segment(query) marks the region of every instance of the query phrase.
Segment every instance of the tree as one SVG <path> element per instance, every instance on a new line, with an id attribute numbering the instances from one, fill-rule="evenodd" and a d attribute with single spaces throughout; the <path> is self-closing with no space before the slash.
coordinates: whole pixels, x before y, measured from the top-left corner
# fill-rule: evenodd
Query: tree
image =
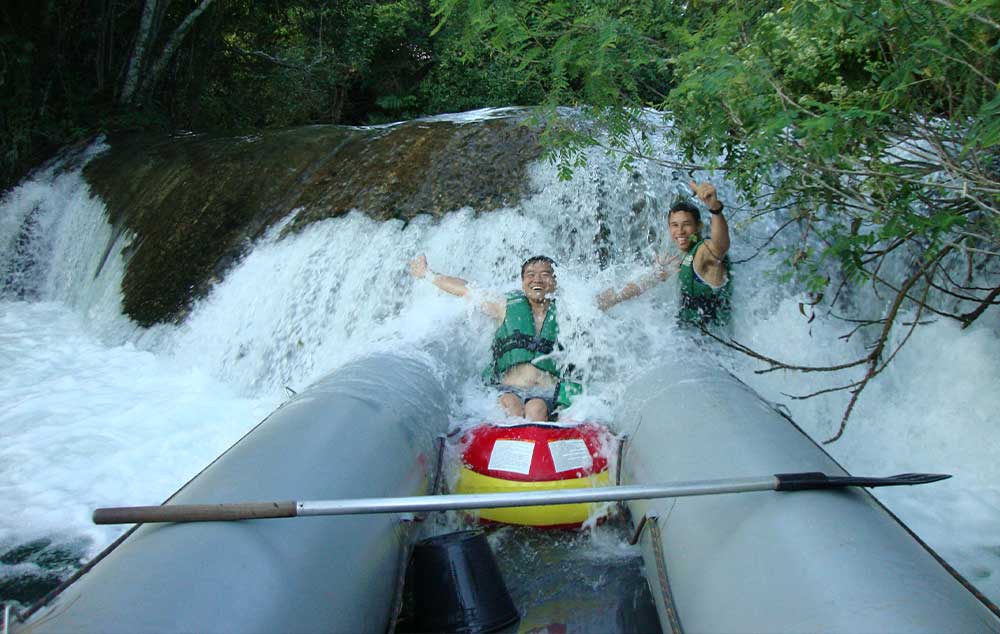
<path id="1" fill-rule="evenodd" d="M 209 25 L 216 38 L 215 47 L 205 44 L 197 62 L 180 73 L 186 79 L 205 72 L 204 80 L 194 82 L 194 94 L 174 95 L 185 103 L 197 100 L 197 110 L 190 118 L 189 126 L 263 127 L 312 123 L 365 123 L 385 117 L 401 117 L 424 113 L 416 89 L 434 62 L 428 35 L 432 21 L 427 3 L 420 0 L 399 0 L 376 2 L 356 0 L 334 3 L 315 1 L 244 2 L 230 7 L 224 23 Z"/>
<path id="2" fill-rule="evenodd" d="M 122 25 L 132 19 L 127 2 L 112 0 L 93 2 L 86 0 L 68 0 L 61 3 L 16 1 L 3 3 L 0 13 L 0 145 L 0 192 L 10 186 L 28 170 L 61 147 L 84 137 L 100 126 L 101 113 L 109 111 L 124 43 L 128 38 Z"/>
<path id="3" fill-rule="evenodd" d="M 474 102 L 476 91 L 420 86 L 440 60 L 429 35 L 433 23 L 428 0 L 347 0 L 335 3 L 318 0 L 248 0 L 172 2 L 168 0 L 68 0 L 60 3 L 11 0 L 0 11 L 0 148 L 0 192 L 61 147 L 103 130 L 161 127 L 233 131 L 308 123 L 358 123 L 426 114 L 429 102 L 447 111 L 460 98 Z M 455 77 L 438 73 L 431 82 L 455 83 Z"/>
<path id="4" fill-rule="evenodd" d="M 119 103 L 124 104 L 131 104 L 137 93 L 140 80 L 140 70 L 145 66 L 148 48 L 151 44 L 154 34 L 153 24 L 159 4 L 156 0 L 147 0 L 144 4 L 139 27 L 123 85 L 119 95 Z"/>
<path id="5" fill-rule="evenodd" d="M 214 0 L 201 0 L 186 16 L 176 28 L 164 44 L 159 55 L 144 73 L 148 52 L 157 38 L 158 33 L 154 26 L 156 16 L 165 10 L 166 3 L 159 0 L 145 0 L 140 23 L 125 79 L 118 99 L 120 106 L 131 106 L 148 98 L 177 52 L 180 45 L 197 19 L 210 7 Z"/>

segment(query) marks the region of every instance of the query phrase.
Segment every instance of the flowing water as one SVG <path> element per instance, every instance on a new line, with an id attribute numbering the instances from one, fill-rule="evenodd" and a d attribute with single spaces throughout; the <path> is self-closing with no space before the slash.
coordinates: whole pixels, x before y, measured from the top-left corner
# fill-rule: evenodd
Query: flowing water
<path id="1" fill-rule="evenodd" d="M 500 415 L 494 396 L 479 383 L 493 329 L 475 300 L 518 287 L 519 264 L 530 255 L 546 253 L 558 261 L 561 324 L 567 359 L 583 372 L 588 391 L 569 412 L 573 418 L 615 421 L 616 402 L 631 378 L 659 358 L 690 349 L 674 322 L 678 292 L 673 280 L 604 314 L 595 307 L 595 293 L 649 271 L 653 249 L 666 249 L 665 210 L 685 190 L 688 176 L 648 164 L 624 172 L 596 153 L 570 182 L 559 181 L 552 166 L 539 162 L 531 170 L 535 194 L 512 208 L 481 214 L 470 208 L 444 216 L 376 222 L 357 212 L 279 238 L 281 226 L 272 228 L 181 324 L 140 328 L 121 314 L 122 249 L 131 237 L 115 235 L 77 169 L 40 171 L 0 202 L 0 494 L 5 512 L 0 518 L 0 601 L 28 603 L 123 532 L 124 527 L 96 527 L 88 519 L 94 507 L 159 503 L 286 398 L 354 357 L 385 349 L 431 356 L 455 394 L 456 424 Z M 890 367 L 862 395 L 843 439 L 827 448 L 850 472 L 870 476 L 917 470 L 955 474 L 950 481 L 906 490 L 880 490 L 877 494 L 902 520 L 996 602 L 1000 599 L 1000 467 L 997 460 L 1000 402 L 1000 311 L 994 309 L 967 331 L 941 320 L 919 328 Z M 821 316 L 809 322 L 801 288 L 778 281 L 779 258 L 760 251 L 780 219 L 754 216 L 754 208 L 740 201 L 719 175 L 695 174 L 718 184 L 732 227 L 736 280 L 732 337 L 772 357 L 815 366 L 865 355 L 863 336 L 839 340 L 852 326 Z M 770 400 L 784 405 L 804 429 L 820 440 L 834 432 L 848 399 L 843 391 L 803 401 L 786 395 L 809 393 L 859 377 L 784 373 L 754 374 L 763 364 L 717 347 L 710 354 Z M 475 287 L 472 302 L 452 297 L 408 276 L 407 261 L 424 252 L 433 270 L 467 278 Z M 878 315 L 884 298 L 860 288 L 849 301 Z"/>

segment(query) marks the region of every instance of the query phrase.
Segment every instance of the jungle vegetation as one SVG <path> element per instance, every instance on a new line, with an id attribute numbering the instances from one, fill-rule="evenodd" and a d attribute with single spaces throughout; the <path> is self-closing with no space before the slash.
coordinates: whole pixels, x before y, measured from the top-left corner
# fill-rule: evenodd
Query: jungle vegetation
<path id="1" fill-rule="evenodd" d="M 313 123 L 352 124 L 379 123 L 434 113 L 460 111 L 482 106 L 538 103 L 542 96 L 516 81 L 515 71 L 486 60 L 471 65 L 459 60 L 458 39 L 450 26 L 431 36 L 437 22 L 432 4 L 424 0 L 294 0 L 75 0 L 45 1 L 9 0 L 0 5 L 0 137 L 4 142 L 0 165 L 0 191 L 5 190 L 60 148 L 101 131 L 154 129 L 240 132 Z"/>
<path id="2" fill-rule="evenodd" d="M 988 0 L 345 0 L 334 2 L 278 0 L 73 0 L 32 2 L 10 0 L 0 10 L 0 127 L 4 152 L 0 160 L 0 191 L 58 148 L 103 130 L 155 128 L 238 131 L 312 123 L 373 123 L 497 105 L 537 105 L 547 148 L 566 178 L 585 160 L 585 150 L 598 145 L 616 154 L 624 167 L 637 160 L 657 160 L 645 113 L 652 107 L 671 123 L 670 137 L 685 157 L 667 166 L 677 169 L 715 168 L 738 187 L 751 215 L 778 214 L 785 239 L 762 245 L 762 252 L 781 249 L 787 265 L 777 275 L 803 286 L 803 316 L 844 320 L 844 339 L 864 338 L 867 354 L 830 367 L 797 367 L 727 338 L 722 342 L 762 360 L 766 371 L 854 371 L 855 377 L 836 389 L 852 394 L 835 438 L 839 437 L 863 388 L 888 365 L 915 327 L 929 319 L 949 319 L 967 327 L 996 310 L 1000 289 L 1000 1 Z M 859 285 L 870 285 L 884 300 L 877 314 L 848 313 L 841 298 Z M 587 116 L 588 126 L 560 118 L 558 106 L 575 106 Z"/>

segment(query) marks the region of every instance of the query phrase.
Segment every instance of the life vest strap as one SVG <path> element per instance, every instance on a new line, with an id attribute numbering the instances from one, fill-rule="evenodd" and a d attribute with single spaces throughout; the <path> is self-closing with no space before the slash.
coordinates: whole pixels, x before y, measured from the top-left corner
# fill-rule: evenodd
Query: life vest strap
<path id="1" fill-rule="evenodd" d="M 508 352 L 515 350 L 525 350 L 542 355 L 550 354 L 555 348 L 555 344 L 552 340 L 545 339 L 539 336 L 531 336 L 521 332 L 516 332 L 511 335 L 501 340 L 495 341 L 492 348 L 493 352 L 494 362 Z"/>

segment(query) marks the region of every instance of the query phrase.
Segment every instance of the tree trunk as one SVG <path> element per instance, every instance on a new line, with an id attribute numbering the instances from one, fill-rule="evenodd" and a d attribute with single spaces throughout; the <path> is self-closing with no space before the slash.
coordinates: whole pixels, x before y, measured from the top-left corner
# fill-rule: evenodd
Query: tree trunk
<path id="1" fill-rule="evenodd" d="M 201 0 L 197 7 L 186 17 L 169 38 L 162 51 L 142 81 L 140 94 L 143 99 L 147 99 L 159 81 L 163 73 L 169 65 L 181 43 L 199 16 L 206 11 L 215 0 Z"/>
<path id="2" fill-rule="evenodd" d="M 338 85 L 334 87 L 331 103 L 330 112 L 330 123 L 335 124 L 339 123 L 343 111 L 343 107 L 345 100 L 345 95 L 347 91 L 345 87 Z"/>
<path id="3" fill-rule="evenodd" d="M 157 11 L 158 0 L 146 0 L 144 6 L 136 39 L 126 75 L 118 101 L 120 105 L 130 105 L 134 102 L 139 84 L 139 76 L 145 61 L 147 51 L 153 40 L 153 19 Z"/>

